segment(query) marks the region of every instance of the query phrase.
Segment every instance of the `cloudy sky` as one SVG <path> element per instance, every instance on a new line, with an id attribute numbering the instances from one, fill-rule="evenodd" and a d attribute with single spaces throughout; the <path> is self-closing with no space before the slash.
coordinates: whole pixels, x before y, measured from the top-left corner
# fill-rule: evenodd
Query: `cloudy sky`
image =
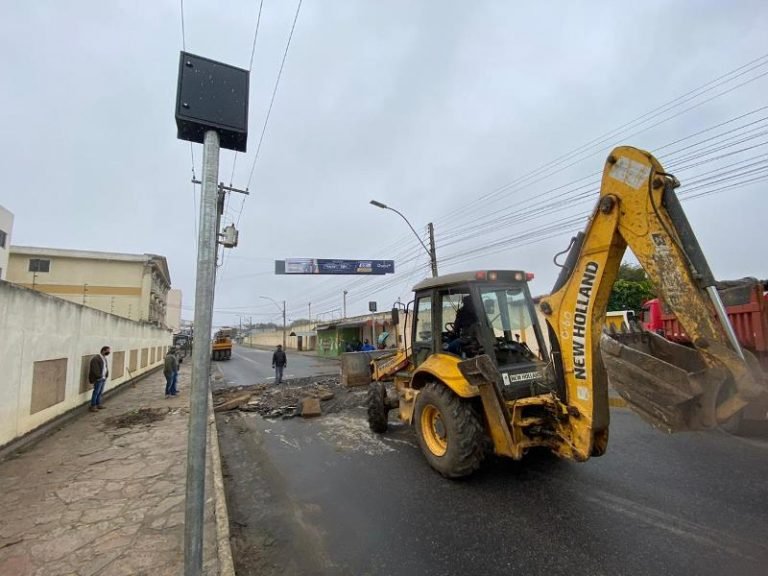
<path id="1" fill-rule="evenodd" d="M 252 191 L 244 206 L 240 196 L 229 199 L 224 224 L 240 219 L 240 246 L 226 254 L 218 276 L 214 324 L 275 320 L 280 313 L 264 296 L 287 302 L 289 320 L 306 316 L 339 317 L 343 290 L 348 290 L 348 315 L 365 312 L 369 299 L 386 308 L 429 272 L 425 253 L 397 215 L 368 205 L 373 198 L 402 210 L 421 234 L 429 221 L 435 223 L 440 272 L 489 267 L 534 271 L 533 293 L 547 293 L 557 273 L 551 256 L 566 247 L 597 195 L 594 179 L 612 145 L 629 144 L 651 150 L 684 182 L 679 194 L 717 277 L 768 276 L 764 254 L 768 155 L 768 44 L 768 3 L 763 1 L 513 2 L 303 0 L 259 158 L 253 159 L 297 5 L 291 0 L 264 0 L 252 67 L 248 153 L 238 155 L 233 179 L 233 152 L 222 152 L 220 180 Z M 15 213 L 14 244 L 166 255 L 174 284 L 184 292 L 184 317 L 191 319 L 195 288 L 196 222 L 200 190 L 192 186 L 190 144 L 176 139 L 174 106 L 181 35 L 180 1 L 0 1 L 0 74 L 0 155 L 3 177 L 0 203 Z M 184 1 L 186 50 L 248 69 L 259 7 L 258 0 Z M 273 276 L 273 260 L 287 257 L 395 258 L 398 273 L 382 278 Z M 199 176 L 202 148 L 194 144 L 195 170 Z"/>

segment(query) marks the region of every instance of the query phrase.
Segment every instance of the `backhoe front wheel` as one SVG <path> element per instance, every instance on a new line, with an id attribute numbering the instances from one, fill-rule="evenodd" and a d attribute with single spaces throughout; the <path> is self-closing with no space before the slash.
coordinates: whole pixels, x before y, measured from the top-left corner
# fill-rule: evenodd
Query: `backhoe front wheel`
<path id="1" fill-rule="evenodd" d="M 387 398 L 385 385 L 381 382 L 372 382 L 369 386 L 367 401 L 367 409 L 369 428 L 375 433 L 381 434 L 387 431 L 388 425 L 388 417 Z"/>
<path id="2" fill-rule="evenodd" d="M 417 439 L 421 449 L 431 466 L 444 476 L 452 478 L 467 476 L 479 468 L 484 456 L 484 431 L 480 419 L 469 402 L 460 398 L 444 385 L 432 382 L 425 385 L 416 398 L 414 417 Z"/>

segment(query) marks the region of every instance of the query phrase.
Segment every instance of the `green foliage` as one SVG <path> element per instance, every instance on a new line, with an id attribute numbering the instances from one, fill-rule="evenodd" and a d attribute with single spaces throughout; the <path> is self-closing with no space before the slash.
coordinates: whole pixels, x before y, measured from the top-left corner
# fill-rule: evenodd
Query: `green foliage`
<path id="1" fill-rule="evenodd" d="M 644 270 L 640 266 L 629 263 L 621 263 L 618 274 L 618 279 L 634 282 L 639 282 L 648 281 L 648 277 Z"/>
<path id="2" fill-rule="evenodd" d="M 655 297 L 655 290 L 643 269 L 639 266 L 623 262 L 620 266 L 618 277 L 613 287 L 611 294 L 609 298 L 607 310 L 612 311 L 632 310 L 639 313 L 642 308 L 642 304 L 647 300 Z"/>
<path id="3" fill-rule="evenodd" d="M 608 303 L 608 311 L 614 311 L 631 310 L 639 313 L 644 302 L 654 297 L 654 289 L 649 280 L 638 282 L 621 279 L 618 279 L 614 285 Z"/>

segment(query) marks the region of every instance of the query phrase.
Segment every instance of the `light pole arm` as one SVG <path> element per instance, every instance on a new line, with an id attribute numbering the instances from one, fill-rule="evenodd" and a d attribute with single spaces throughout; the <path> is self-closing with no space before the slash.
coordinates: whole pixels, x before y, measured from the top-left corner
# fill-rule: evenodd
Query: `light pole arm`
<path id="1" fill-rule="evenodd" d="M 426 245 L 413 227 L 405 216 L 398 210 L 391 207 L 387 206 L 386 210 L 387 209 L 392 211 L 399 215 L 406 223 L 417 238 L 424 249 L 429 256 L 432 257 L 432 255 L 429 249 Z"/>

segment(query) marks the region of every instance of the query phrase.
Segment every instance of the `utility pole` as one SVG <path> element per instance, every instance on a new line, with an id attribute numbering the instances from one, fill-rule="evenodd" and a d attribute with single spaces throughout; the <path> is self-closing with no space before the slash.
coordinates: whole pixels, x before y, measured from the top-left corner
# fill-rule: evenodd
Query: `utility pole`
<path id="1" fill-rule="evenodd" d="M 218 215 L 217 202 L 220 141 L 217 131 L 207 130 L 204 136 L 202 185 L 202 196 L 200 206 L 195 313 L 196 342 L 192 352 L 192 380 L 191 384 L 187 463 L 185 514 L 185 575 L 199 574 L 198 567 L 202 566 L 202 545 L 203 539 L 205 460 L 206 451 L 208 394 L 210 374 L 211 338 L 218 232 L 217 227 Z"/>
<path id="2" fill-rule="evenodd" d="M 311 328 L 311 302 L 308 302 L 308 322 Z"/>
<path id="3" fill-rule="evenodd" d="M 375 348 L 376 346 L 376 337 L 375 316 L 375 311 L 372 311 L 371 314 L 371 343 Z"/>
<path id="4" fill-rule="evenodd" d="M 346 319 L 347 316 L 346 299 L 348 292 L 347 290 L 343 290 L 343 319 Z"/>
<path id="5" fill-rule="evenodd" d="M 433 222 L 428 223 L 429 243 L 429 252 L 432 275 L 434 277 L 438 276 L 436 253 L 434 230 Z"/>
<path id="6" fill-rule="evenodd" d="M 428 223 L 429 241 L 430 245 L 428 248 L 427 246 L 408 220 L 401 212 L 381 202 L 371 199 L 370 204 L 379 208 L 389 210 L 396 213 L 404 220 L 428 255 L 430 260 L 432 274 L 433 278 L 438 276 L 436 255 L 434 236 L 434 227 L 432 223 Z"/>
<path id="7" fill-rule="evenodd" d="M 283 300 L 282 305 L 283 330 L 282 344 L 284 351 L 286 348 L 286 302 L 287 301 Z"/>
<path id="8" fill-rule="evenodd" d="M 175 112 L 177 136 L 180 140 L 203 143 L 202 179 L 198 235 L 198 248 L 194 327 L 195 344 L 192 350 L 192 379 L 190 393 L 187 457 L 184 531 L 184 576 L 202 576 L 205 497 L 206 441 L 207 436 L 211 354 L 211 336 L 217 254 L 219 239 L 219 190 L 218 182 L 220 148 L 246 153 L 248 130 L 248 101 L 249 71 L 182 51 L 180 55 Z M 233 225 L 225 228 L 222 243 L 225 247 L 237 246 L 237 232 Z"/>

